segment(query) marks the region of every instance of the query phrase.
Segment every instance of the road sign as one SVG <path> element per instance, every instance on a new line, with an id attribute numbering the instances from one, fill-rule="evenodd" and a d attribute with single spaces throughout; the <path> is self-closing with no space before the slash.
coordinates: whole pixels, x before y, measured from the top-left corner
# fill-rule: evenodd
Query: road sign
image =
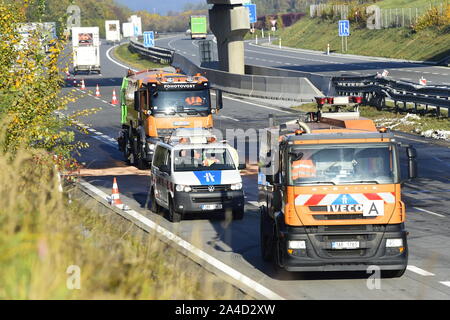
<path id="1" fill-rule="evenodd" d="M 153 47 L 155 46 L 155 42 L 154 33 L 153 31 L 147 31 L 143 33 L 144 47 L 149 48 L 149 47 Z"/>
<path id="2" fill-rule="evenodd" d="M 249 17 L 250 23 L 256 23 L 257 21 L 256 8 L 256 4 L 248 3 L 243 5 L 247 8 L 248 8 L 249 12 Z"/>
<path id="3" fill-rule="evenodd" d="M 339 36 L 343 37 L 347 37 L 350 36 L 350 24 L 349 20 L 339 20 L 338 28 L 339 34 Z"/>

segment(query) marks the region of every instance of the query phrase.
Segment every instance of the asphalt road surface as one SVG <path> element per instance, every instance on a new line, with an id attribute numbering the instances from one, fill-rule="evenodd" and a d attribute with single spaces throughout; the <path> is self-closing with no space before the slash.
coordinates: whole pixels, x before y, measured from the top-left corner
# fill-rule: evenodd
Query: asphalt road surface
<path id="1" fill-rule="evenodd" d="M 266 45 L 262 45 L 260 40 L 257 45 L 254 40 L 245 41 L 245 63 L 251 65 L 269 67 L 314 73 L 320 75 L 335 76 L 343 74 L 358 76 L 361 75 L 372 75 L 378 72 L 381 73 L 385 70 L 389 70 L 389 76 L 395 79 L 418 84 L 421 77 L 426 78 L 428 85 L 450 85 L 450 68 L 419 63 L 404 62 L 391 59 L 369 57 L 337 54 L 333 53 L 329 55 L 322 52 L 289 48 L 285 47 L 280 48 L 275 45 L 268 46 L 266 41 Z M 178 35 L 159 40 L 158 46 L 172 49 L 188 58 L 198 64 L 200 63 L 198 43 L 199 40 L 192 40 L 188 37 L 184 35 Z M 217 48 L 212 56 L 217 60 Z M 207 39 L 214 39 L 211 35 Z"/>
<path id="2" fill-rule="evenodd" d="M 409 266 L 404 276 L 396 279 L 382 279 L 379 288 L 372 289 L 368 284 L 369 273 L 344 272 L 276 275 L 270 263 L 264 263 L 259 254 L 259 216 L 257 208 L 257 180 L 255 171 L 247 170 L 243 177 L 247 203 L 243 221 L 227 222 L 218 217 L 206 216 L 191 217 L 178 224 L 173 224 L 146 209 L 149 180 L 148 172 L 126 166 L 115 142 L 120 126 L 120 108 L 110 104 L 113 88 L 118 94 L 122 78 L 127 70 L 107 58 L 107 52 L 112 46 L 102 45 L 102 75 L 77 76 L 78 81 L 84 78 L 87 87 L 85 91 L 74 89 L 71 82 L 62 90 L 66 93 L 72 90 L 79 99 L 70 105 L 66 114 L 92 108 L 101 108 L 100 112 L 78 119 L 88 130 L 89 134 L 78 132 L 76 137 L 90 144 L 79 159 L 86 167 L 84 179 L 107 194 L 111 193 L 113 176 L 117 176 L 121 198 L 130 207 L 162 225 L 244 275 L 271 289 L 280 296 L 287 299 L 450 299 L 450 252 L 448 248 L 450 241 L 450 144 L 401 133 L 397 133 L 399 141 L 415 145 L 419 154 L 420 177 L 417 181 L 404 184 L 403 199 L 407 206 L 407 228 L 409 232 Z M 223 130 L 229 129 L 254 130 L 265 127 L 270 114 L 275 114 L 282 121 L 295 119 L 296 115 L 288 110 L 275 107 L 270 103 L 250 101 L 224 95 L 224 108 L 214 119 L 216 126 Z M 158 40 L 160 46 L 164 44 L 176 47 L 182 42 L 187 48 L 195 46 L 191 40 L 184 40 L 180 36 Z M 98 83 L 102 97 L 95 97 L 95 87 Z M 251 138 L 247 145 L 249 149 L 256 141 Z M 375 70 L 365 70 L 361 64 L 360 72 L 371 72 Z M 193 48 L 190 52 L 192 58 L 196 58 Z M 294 60 L 299 66 L 302 60 Z M 267 49 L 271 55 L 275 50 Z M 401 165 L 405 168 L 405 158 Z"/>

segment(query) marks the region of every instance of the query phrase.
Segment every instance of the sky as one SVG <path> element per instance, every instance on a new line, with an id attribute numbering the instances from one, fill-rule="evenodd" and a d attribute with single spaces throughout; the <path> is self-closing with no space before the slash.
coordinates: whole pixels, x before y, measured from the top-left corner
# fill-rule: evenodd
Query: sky
<path id="1" fill-rule="evenodd" d="M 128 7 L 134 11 L 139 10 L 146 10 L 152 13 L 154 12 L 159 14 L 164 15 L 170 10 L 175 11 L 181 11 L 186 3 L 206 3 L 206 0 L 114 0 L 118 3 Z"/>

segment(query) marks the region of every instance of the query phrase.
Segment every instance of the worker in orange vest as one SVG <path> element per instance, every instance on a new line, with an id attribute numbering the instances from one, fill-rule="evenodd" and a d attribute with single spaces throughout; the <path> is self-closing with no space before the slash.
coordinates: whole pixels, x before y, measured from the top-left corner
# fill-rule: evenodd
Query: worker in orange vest
<path id="1" fill-rule="evenodd" d="M 203 99 L 201 97 L 197 96 L 193 96 L 191 97 L 187 97 L 185 100 L 185 102 L 189 105 L 195 105 L 199 106 L 203 105 Z"/>
<path id="2" fill-rule="evenodd" d="M 301 159 L 299 160 L 293 161 L 291 165 L 291 175 L 293 180 L 295 180 L 301 178 L 306 178 L 315 177 L 316 175 L 316 168 L 312 159 Z"/>

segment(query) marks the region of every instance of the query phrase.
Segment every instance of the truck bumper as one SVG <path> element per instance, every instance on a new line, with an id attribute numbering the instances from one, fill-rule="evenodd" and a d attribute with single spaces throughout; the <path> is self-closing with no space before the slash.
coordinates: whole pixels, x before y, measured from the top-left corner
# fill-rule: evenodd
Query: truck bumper
<path id="1" fill-rule="evenodd" d="M 244 210 L 244 194 L 242 190 L 236 191 L 226 191 L 204 192 L 175 192 L 173 201 L 177 212 L 184 213 L 222 213 L 228 211 L 235 212 L 239 210 Z M 206 205 L 215 205 L 220 204 L 223 208 L 211 210 L 203 208 Z"/>
<path id="2" fill-rule="evenodd" d="M 406 268 L 408 260 L 407 233 L 403 224 L 398 224 L 394 225 L 384 225 L 376 226 L 374 225 L 362 226 L 367 228 L 366 231 L 354 232 L 356 231 L 345 231 L 341 228 L 339 232 L 311 231 L 303 227 L 288 227 L 281 232 L 281 239 L 280 244 L 282 252 L 282 266 L 289 271 L 367 271 L 368 266 L 376 266 L 381 270 L 401 270 Z M 333 243 L 340 242 L 359 242 L 359 248 L 355 249 L 335 249 Z M 306 249 L 288 250 L 288 242 L 293 240 L 303 240 L 306 244 Z M 403 244 L 402 249 L 398 248 L 386 248 L 386 239 L 403 239 Z"/>

